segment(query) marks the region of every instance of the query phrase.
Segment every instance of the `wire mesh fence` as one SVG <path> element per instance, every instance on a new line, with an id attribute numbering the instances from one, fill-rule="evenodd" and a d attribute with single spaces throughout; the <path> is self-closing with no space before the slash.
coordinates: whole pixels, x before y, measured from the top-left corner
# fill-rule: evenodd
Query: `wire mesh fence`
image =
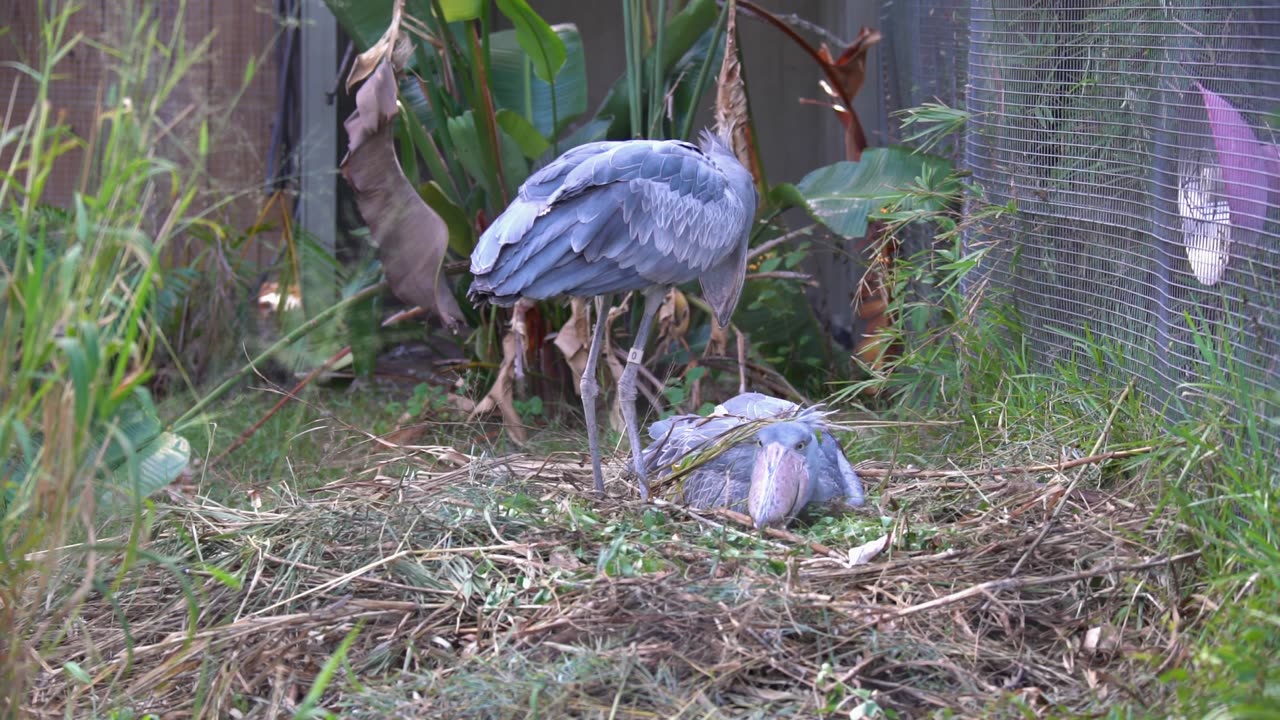
<path id="1" fill-rule="evenodd" d="M 969 239 L 996 244 L 983 270 L 985 287 L 1003 289 L 1017 308 L 1043 367 L 1074 359 L 1085 336 L 1116 349 L 1107 371 L 1119 377 L 1137 376 L 1153 406 L 1171 411 L 1200 383 L 1227 380 L 1271 420 L 1260 424 L 1269 446 L 1280 440 L 1280 313 L 1280 7 L 1280 3 L 1154 1 L 984 0 L 969 3 L 966 107 L 972 115 L 959 157 L 993 204 L 1016 203 L 1017 212 L 997 225 L 975 228 Z M 1229 346 L 1232 363 L 1216 378 L 1209 377 Z"/>

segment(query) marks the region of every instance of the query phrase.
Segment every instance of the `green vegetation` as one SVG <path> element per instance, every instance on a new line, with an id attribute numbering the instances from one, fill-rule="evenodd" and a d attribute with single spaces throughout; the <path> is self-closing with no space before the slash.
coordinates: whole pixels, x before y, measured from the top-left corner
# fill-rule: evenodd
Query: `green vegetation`
<path id="1" fill-rule="evenodd" d="M 83 138 L 54 120 L 44 99 L 59 62 L 86 40 L 66 34 L 71 9 L 54 12 L 44 27 L 45 58 L 21 71 L 38 93 L 28 115 L 9 117 L 0 141 L 0 367 L 0 623 L 0 716 L 41 713 L 98 718 L 273 716 L 318 717 L 1276 717 L 1280 698 L 1274 659 L 1280 651 L 1280 514 L 1275 505 L 1274 400 L 1249 391 L 1228 338 L 1189 317 L 1202 372 L 1171 407 L 1154 407 L 1136 384 L 1107 375 L 1121 350 L 1084 333 L 1054 367 L 1040 366 L 1013 301 L 973 282 L 995 245 L 963 243 L 964 231 L 1018 210 L 992 206 L 942 160 L 902 148 L 868 151 L 858 163 L 840 161 L 768 193 L 752 272 L 791 272 L 822 233 L 875 240 L 874 253 L 925 227 L 934 241 L 920 252 L 899 254 L 886 276 L 891 324 L 876 363 L 836 365 L 794 277 L 753 278 L 739 316 L 765 378 L 830 397 L 851 428 L 840 437 L 874 500 L 863 512 L 807 518 L 787 535 L 755 535 L 721 512 L 696 513 L 666 499 L 640 507 L 622 493 L 597 501 L 565 384 L 535 369 L 512 405 L 533 436 L 518 446 L 500 423 L 466 418 L 496 377 L 505 318 L 463 307 L 474 329 L 449 386 L 435 380 L 310 384 L 268 419 L 282 392 L 264 377 L 190 393 L 155 379 L 186 375 L 174 337 L 220 239 L 252 237 L 217 226 L 197 190 L 215 116 L 197 119 L 191 156 L 166 155 L 159 109 L 203 54 L 139 9 L 112 60 L 99 133 Z M 407 7 L 439 44 L 415 43 L 397 131 L 406 172 L 448 227 L 451 258 L 464 258 L 476 237 L 475 216 L 493 217 L 536 161 L 593 138 L 686 134 L 718 62 L 726 18 L 712 2 L 625 2 L 630 67 L 595 117 L 587 118 L 583 45 L 575 27 L 549 27 L 521 0 L 495 4 L 515 29 L 493 33 L 490 3 L 412 0 Z M 343 304 L 306 311 L 321 329 L 295 359 L 307 370 L 349 343 L 361 368 L 397 337 L 376 326 L 372 271 L 364 264 L 341 274 Z M 696 320 L 670 343 L 656 370 L 670 374 L 658 412 L 708 410 L 738 382 L 736 368 L 693 363 L 712 338 L 695 300 Z M 913 141 L 929 148 L 964 128 L 964 113 L 930 105 L 905 118 Z M 88 159 L 87 179 L 68 208 L 43 201 L 54 161 L 75 152 Z M 387 28 L 387 3 L 332 3 L 342 23 L 368 46 Z M 178 237 L 210 242 L 185 268 L 160 261 Z M 801 206 L 816 225 L 789 237 L 777 215 Z M 566 309 L 547 303 L 539 312 L 548 328 L 559 328 Z M 785 336 L 769 336 L 763 318 L 786 318 Z M 301 237 L 291 244 L 295 259 L 318 251 Z"/>
<path id="2" fill-rule="evenodd" d="M 73 8 L 52 9 L 41 39 L 45 51 L 38 64 L 19 67 L 35 98 L 25 116 L 13 116 L 0 138 L 9 166 L 0 177 L 0 365 L 6 374 L 0 390 L 0 623 L 7 629 L 0 651 L 0 676 L 5 714 L 16 714 L 30 691 L 40 656 L 68 642 L 82 603 L 93 594 L 111 593 L 131 570 L 160 560 L 144 547 L 156 516 L 148 496 L 176 479 L 188 461 L 187 441 L 161 428 L 146 386 L 160 341 L 158 316 L 163 312 L 161 253 L 169 242 L 200 222 L 193 207 L 198 187 L 193 172 L 155 152 L 166 129 L 157 112 L 204 49 L 187 50 L 178 39 L 162 36 L 154 23 L 138 20 L 113 58 L 119 63 L 99 128 L 90 143 L 52 117 L 48 93 L 59 63 L 84 42 L 66 31 Z M 68 208 L 52 208 L 42 203 L 53 165 L 76 152 L 93 170 Z M 163 52 L 171 61 L 160 69 L 140 60 Z M 102 524 L 107 514 L 133 516 L 133 523 Z M 196 152 L 203 158 L 209 147 L 201 141 Z M 69 665 L 68 675 L 84 673 Z"/>

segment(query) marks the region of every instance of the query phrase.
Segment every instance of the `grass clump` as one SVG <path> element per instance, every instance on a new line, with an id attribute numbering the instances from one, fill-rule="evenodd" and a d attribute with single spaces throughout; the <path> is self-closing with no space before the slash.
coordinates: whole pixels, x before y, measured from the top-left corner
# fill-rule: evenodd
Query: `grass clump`
<path id="1" fill-rule="evenodd" d="M 76 7 L 65 3 L 39 3 L 39 57 L 15 65 L 17 84 L 0 130 L 0 292 L 0 426 L 0 626 L 0 715 L 12 718 L 39 708 L 40 688 L 52 677 L 64 677 L 85 689 L 100 681 L 92 663 L 49 664 L 46 659 L 79 640 L 84 602 L 113 597 L 118 584 L 134 567 L 165 563 L 145 547 L 157 515 L 145 497 L 176 479 L 187 464 L 188 443 L 162 426 L 146 388 L 162 338 L 159 319 L 165 297 L 161 256 L 173 241 L 199 224 L 199 172 L 165 154 L 178 128 L 161 113 L 206 46 L 186 47 L 181 26 L 166 32 L 143 3 L 117 7 L 120 36 L 110 43 L 71 32 Z M 110 73 L 91 128 L 71 129 L 54 110 L 53 88 L 73 52 L 100 56 Z M 66 208 L 48 205 L 47 194 L 56 169 L 78 164 L 80 181 Z M 208 152 L 206 126 L 192 154 L 202 160 Z M 180 575 L 167 580 L 183 588 Z"/>

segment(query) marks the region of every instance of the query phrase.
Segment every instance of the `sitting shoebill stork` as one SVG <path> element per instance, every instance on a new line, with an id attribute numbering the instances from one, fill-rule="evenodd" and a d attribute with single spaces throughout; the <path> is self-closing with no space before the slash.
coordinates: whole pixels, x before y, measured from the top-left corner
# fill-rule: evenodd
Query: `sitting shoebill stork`
<path id="1" fill-rule="evenodd" d="M 655 422 L 648 429 L 653 442 L 644 454 L 649 470 L 660 476 L 672 472 L 674 465 L 689 455 L 735 439 L 736 443 L 689 471 L 681 480 L 683 500 L 695 508 L 727 507 L 748 513 L 757 529 L 787 524 L 809 504 L 837 501 L 860 507 L 865 501 L 862 483 L 825 423 L 826 413 L 817 408 L 803 408 L 791 402 L 757 393 L 743 393 L 721 404 L 711 416 L 682 415 Z M 765 420 L 754 433 L 745 434 L 745 425 Z"/>
<path id="2" fill-rule="evenodd" d="M 758 199 L 751 173 L 736 159 L 725 139 L 704 130 L 698 145 L 680 141 L 641 140 L 592 143 L 573 148 L 528 178 L 515 199 L 481 236 L 471 256 L 472 284 L 467 295 L 474 302 L 510 306 L 522 298 L 540 300 L 562 296 L 595 297 L 596 321 L 580 388 L 587 426 L 595 490 L 603 494 L 596 402 L 599 391 L 596 372 L 606 326 L 606 313 L 614 294 L 642 290 L 645 308 L 617 388 L 643 500 L 648 499 L 648 485 L 636 417 L 637 374 L 653 319 L 669 287 L 697 279 L 722 328 L 728 326 L 743 286 L 749 237 Z"/>

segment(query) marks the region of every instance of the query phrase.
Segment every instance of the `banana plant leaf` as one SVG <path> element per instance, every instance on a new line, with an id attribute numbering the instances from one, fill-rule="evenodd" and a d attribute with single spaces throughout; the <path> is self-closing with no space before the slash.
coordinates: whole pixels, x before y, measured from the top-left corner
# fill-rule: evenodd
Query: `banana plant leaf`
<path id="1" fill-rule="evenodd" d="M 535 74 L 538 78 L 548 83 L 552 82 L 566 60 L 566 50 L 563 42 L 547 22 L 533 10 L 526 0 L 497 0 L 498 9 L 513 23 L 519 45 L 532 63 Z"/>
<path id="2" fill-rule="evenodd" d="M 100 459 L 100 474 L 95 491 L 99 507 L 108 510 L 122 509 L 141 501 L 175 481 L 190 462 L 190 446 L 185 438 L 165 430 L 148 402 L 123 412 L 110 431 L 98 433 L 99 440 L 87 456 Z M 42 439 L 34 437 L 20 459 L 16 457 L 0 464 L 0 479 L 6 481 L 0 499 L 0 508 L 8 508 L 32 479 L 30 464 L 38 455 Z"/>
<path id="3" fill-rule="evenodd" d="M 491 198 L 501 197 L 501 188 L 487 187 L 490 183 L 489 176 L 485 171 L 484 158 L 481 146 L 482 140 L 472 111 L 468 111 L 448 120 L 448 132 L 462 165 L 477 183 L 484 187 Z M 498 133 L 505 188 L 508 197 L 513 197 L 529 173 L 529 166 L 517 141 L 509 136 L 503 129 Z"/>
<path id="4" fill-rule="evenodd" d="M 676 84 L 671 91 L 672 97 L 671 110 L 673 128 L 683 128 L 688 115 L 697 113 L 699 103 L 708 90 L 715 86 L 715 72 L 722 64 L 724 52 L 724 40 L 722 35 L 714 44 L 715 34 L 711 29 L 701 35 L 693 46 L 677 61 L 668 74 L 669 81 Z M 710 64 L 711 74 L 701 92 L 695 95 L 698 75 L 709 53 L 711 54 Z"/>
<path id="5" fill-rule="evenodd" d="M 675 64 L 685 58 L 686 53 L 705 35 L 712 33 L 719 13 L 715 0 L 693 0 L 664 27 L 662 54 L 657 60 L 659 68 L 668 79 Z M 625 72 L 613 85 L 596 113 L 596 117 L 609 120 L 608 139 L 630 139 L 633 134 L 630 117 L 630 105 L 627 88 L 627 77 Z M 642 60 L 647 67 L 651 67 L 655 60 L 651 49 Z M 696 77 L 686 76 L 683 82 L 694 83 Z"/>
<path id="6" fill-rule="evenodd" d="M 367 50 L 381 37 L 390 23 L 394 0 L 323 0 L 339 25 L 355 43 L 358 53 Z M 440 4 L 447 22 L 466 21 L 480 17 L 484 0 L 440 0 Z M 407 0 L 405 10 L 411 15 L 424 21 L 432 17 L 430 0 Z"/>
<path id="7" fill-rule="evenodd" d="M 837 234 L 849 239 L 865 237 L 869 216 L 880 211 L 889 203 L 902 199 L 900 210 L 942 210 L 940 201 L 903 198 L 901 190 L 926 174 L 938 179 L 947 176 L 951 169 L 949 162 L 942 157 L 916 152 L 904 146 L 866 149 L 860 161 L 842 161 L 812 171 L 798 183 L 778 185 L 771 192 L 771 201 L 784 207 L 797 207 L 805 209 L 813 219 Z"/>
<path id="8" fill-rule="evenodd" d="M 553 106 L 552 85 L 536 75 L 534 64 L 521 47 L 515 30 L 490 33 L 490 80 L 495 103 L 499 109 L 512 110 L 527 119 L 545 139 L 552 139 L 587 111 L 587 78 L 585 57 L 581 35 L 574 24 L 562 24 L 551 27 L 565 47 L 565 60 L 555 77 Z"/>
<path id="9" fill-rule="evenodd" d="M 186 439 L 173 433 L 163 431 L 156 416 L 139 414 L 126 420 L 118 432 L 108 441 L 106 457 L 115 459 L 106 461 L 110 470 L 107 481 L 98 488 L 98 503 L 107 509 L 126 508 L 145 499 L 175 481 L 187 466 L 190 459 L 190 447 Z"/>
<path id="10" fill-rule="evenodd" d="M 555 77 L 554 108 L 551 85 L 536 76 L 533 64 L 521 48 L 514 30 L 490 33 L 490 83 L 496 109 L 505 109 L 522 115 L 548 142 L 587 111 L 587 75 L 582 39 L 576 26 L 567 23 L 551 27 L 565 46 L 566 60 Z M 438 124 L 430 103 L 424 94 L 422 83 L 415 77 L 407 76 L 399 82 L 399 98 L 428 132 L 435 132 Z M 409 68 L 414 69 L 418 63 L 411 62 Z"/>

